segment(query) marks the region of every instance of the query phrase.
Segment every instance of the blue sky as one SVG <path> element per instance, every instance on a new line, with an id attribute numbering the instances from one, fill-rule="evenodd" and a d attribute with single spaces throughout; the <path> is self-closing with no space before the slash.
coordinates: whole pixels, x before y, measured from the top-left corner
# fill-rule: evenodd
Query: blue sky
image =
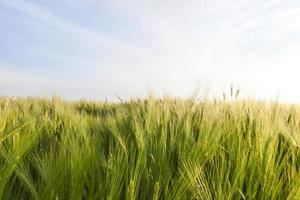
<path id="1" fill-rule="evenodd" d="M 196 89 L 207 90 L 213 95 L 219 95 L 232 84 L 241 88 L 245 96 L 269 99 L 278 97 L 285 101 L 300 101 L 300 93 L 297 92 L 300 81 L 298 77 L 300 64 L 300 2 L 296 0 L 192 0 L 185 1 L 133 0 L 48 0 L 0 0 L 0 93 L 16 96 L 26 96 L 31 95 L 46 96 L 57 95 L 70 99 L 86 98 L 91 99 L 115 99 L 117 95 L 126 98 L 147 95 L 150 91 L 158 95 L 165 94 L 180 96 L 191 96 Z"/>

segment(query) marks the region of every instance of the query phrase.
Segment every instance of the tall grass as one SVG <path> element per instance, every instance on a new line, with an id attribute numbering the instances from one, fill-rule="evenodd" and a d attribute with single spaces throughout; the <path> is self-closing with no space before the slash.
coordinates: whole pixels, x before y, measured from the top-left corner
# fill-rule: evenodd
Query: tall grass
<path id="1" fill-rule="evenodd" d="M 0 98 L 0 199 L 155 199 L 248 199 L 300 199 L 300 106 L 247 101 L 232 101 L 184 100 L 168 98 L 157 100 L 150 98 L 143 100 L 135 100 L 119 103 L 65 102 L 58 99 L 46 100 L 33 98 L 23 99 Z"/>

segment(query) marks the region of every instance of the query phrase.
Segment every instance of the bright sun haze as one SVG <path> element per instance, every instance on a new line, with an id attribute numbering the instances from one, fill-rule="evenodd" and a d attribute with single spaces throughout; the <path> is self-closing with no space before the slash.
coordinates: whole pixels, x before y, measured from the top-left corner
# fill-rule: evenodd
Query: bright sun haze
<path id="1" fill-rule="evenodd" d="M 298 89 L 300 82 L 299 74 L 300 60 L 300 0 L 190 0 L 186 1 L 132 0 L 53 0 L 49 1 L 37 0 L 0 0 L 0 94 L 12 96 L 47 96 L 58 95 L 67 99 L 114 99 L 118 96 L 125 98 L 146 96 L 150 91 L 158 95 L 167 94 L 183 97 L 190 96 L 198 89 L 208 89 L 211 94 L 218 95 L 233 85 L 242 89 L 245 95 L 255 98 L 270 99 L 292 102 L 300 102 L 300 93 Z"/>

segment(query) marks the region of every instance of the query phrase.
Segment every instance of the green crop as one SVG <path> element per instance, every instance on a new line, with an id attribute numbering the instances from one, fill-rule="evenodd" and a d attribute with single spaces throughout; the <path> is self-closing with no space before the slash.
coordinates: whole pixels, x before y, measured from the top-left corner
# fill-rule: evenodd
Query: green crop
<path id="1" fill-rule="evenodd" d="M 143 100 L 138 99 L 120 103 L 96 102 L 68 102 L 54 98 L 50 100 L 34 98 L 0 98 L 0 199 L 51 199 L 56 200 L 75 199 L 152 199 L 209 199 L 213 200 L 224 199 L 300 199 L 300 106 L 245 100 L 198 100 L 192 99 L 184 100 L 172 98 L 155 99 L 150 97 Z"/>

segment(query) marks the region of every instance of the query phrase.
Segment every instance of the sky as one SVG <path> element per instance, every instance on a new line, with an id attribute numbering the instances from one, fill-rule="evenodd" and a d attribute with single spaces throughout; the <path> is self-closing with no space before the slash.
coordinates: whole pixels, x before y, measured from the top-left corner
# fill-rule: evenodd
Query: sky
<path id="1" fill-rule="evenodd" d="M 19 96 L 35 96 L 50 97 L 54 95 L 69 99 L 98 99 L 96 100 L 123 98 L 144 97 L 149 94 L 188 97 L 205 91 L 205 95 L 220 96 L 232 86 L 241 89 L 243 96 L 260 99 L 274 99 L 291 102 L 300 102 L 300 0 L 170 0 L 7 0 L 0 0 L 0 95 Z"/>

